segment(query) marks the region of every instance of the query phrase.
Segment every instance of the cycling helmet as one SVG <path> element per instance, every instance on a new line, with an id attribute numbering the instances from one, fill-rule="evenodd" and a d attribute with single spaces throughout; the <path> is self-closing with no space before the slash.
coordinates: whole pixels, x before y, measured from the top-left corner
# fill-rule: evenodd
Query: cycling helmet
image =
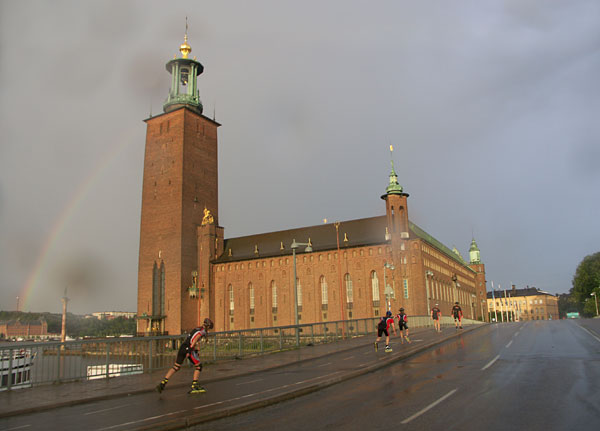
<path id="1" fill-rule="evenodd" d="M 400 308 L 400 310 L 398 311 L 403 312 L 404 310 L 404 308 Z"/>
<path id="2" fill-rule="evenodd" d="M 214 325 L 211 319 L 207 318 L 205 318 L 203 324 L 207 329 L 211 329 L 215 326 Z"/>
<path id="3" fill-rule="evenodd" d="M 392 312 L 391 311 L 387 311 L 386 313 L 386 317 L 390 317 L 392 316 Z"/>

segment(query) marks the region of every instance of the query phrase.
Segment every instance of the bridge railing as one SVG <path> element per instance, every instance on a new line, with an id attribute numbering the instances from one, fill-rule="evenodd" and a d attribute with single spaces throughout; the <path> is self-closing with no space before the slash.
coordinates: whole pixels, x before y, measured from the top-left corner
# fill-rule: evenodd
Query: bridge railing
<path id="1" fill-rule="evenodd" d="M 89 339 L 62 342 L 8 343 L 0 346 L 1 365 L 0 391 L 29 387 L 42 384 L 109 378 L 155 371 L 171 367 L 175 360 L 179 346 L 185 339 L 185 335 L 171 336 L 161 336 Z M 206 341 L 200 348 L 200 355 L 203 361 L 210 362 L 265 354 L 293 349 L 303 346 L 334 342 L 344 339 L 376 334 L 379 317 L 370 318 L 251 329 L 210 333 Z M 434 324 L 429 316 L 409 316 L 409 328 L 430 327 Z M 443 315 L 441 325 L 453 325 L 453 319 Z M 481 322 L 464 319 L 465 324 Z"/>

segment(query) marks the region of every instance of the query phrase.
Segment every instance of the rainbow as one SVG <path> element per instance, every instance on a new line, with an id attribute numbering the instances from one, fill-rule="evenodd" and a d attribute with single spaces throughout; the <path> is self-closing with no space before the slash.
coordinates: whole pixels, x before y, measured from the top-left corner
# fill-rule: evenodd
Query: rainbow
<path id="1" fill-rule="evenodd" d="M 122 139 L 117 139 L 115 144 L 99 161 L 90 172 L 90 173 L 80 184 L 65 207 L 63 208 L 54 222 L 50 231 L 46 238 L 38 255 L 34 267 L 28 276 L 24 286 L 21 290 L 19 296 L 22 301 L 21 312 L 27 309 L 32 294 L 40 284 L 40 279 L 47 265 L 48 258 L 54 248 L 57 240 L 66 229 L 69 221 L 88 193 L 102 175 L 102 173 L 124 150 L 134 139 L 136 129 L 130 128 L 123 134 Z"/>

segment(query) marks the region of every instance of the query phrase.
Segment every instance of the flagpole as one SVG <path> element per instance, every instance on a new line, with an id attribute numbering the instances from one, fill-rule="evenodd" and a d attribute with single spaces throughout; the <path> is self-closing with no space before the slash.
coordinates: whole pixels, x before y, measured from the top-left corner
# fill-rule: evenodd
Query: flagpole
<path id="1" fill-rule="evenodd" d="M 494 309 L 495 319 L 496 324 L 497 322 L 497 309 L 495 299 L 494 288 L 494 284 L 492 280 L 491 284 L 492 288 L 492 294 Z"/>
<path id="2" fill-rule="evenodd" d="M 510 322 L 509 309 L 509 302 L 507 298 L 507 293 L 505 289 L 504 291 L 504 295 L 507 308 L 507 322 Z"/>
<path id="3" fill-rule="evenodd" d="M 501 286 L 499 283 L 499 288 L 500 294 L 499 296 L 500 300 L 501 316 L 501 320 L 503 324 L 504 322 L 504 307 L 501 290 Z"/>

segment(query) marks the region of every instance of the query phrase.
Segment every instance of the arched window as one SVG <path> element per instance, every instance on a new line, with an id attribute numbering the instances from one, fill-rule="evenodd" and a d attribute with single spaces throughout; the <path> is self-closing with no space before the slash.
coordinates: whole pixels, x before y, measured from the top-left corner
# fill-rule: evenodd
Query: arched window
<path id="1" fill-rule="evenodd" d="M 160 267 L 160 315 L 163 316 L 165 315 L 165 283 L 166 273 L 165 268 L 164 261 L 162 261 Z"/>
<path id="2" fill-rule="evenodd" d="M 325 276 L 322 275 L 320 278 L 321 296 L 322 309 L 326 311 L 328 304 L 328 288 Z"/>
<path id="3" fill-rule="evenodd" d="M 349 273 L 346 273 L 344 277 L 345 282 L 346 286 L 347 302 L 349 304 L 353 303 L 353 290 L 352 281 Z"/>
<path id="4" fill-rule="evenodd" d="M 278 312 L 277 311 L 277 288 L 274 280 L 272 280 L 271 283 L 272 303 L 272 308 L 274 313 Z"/>
<path id="5" fill-rule="evenodd" d="M 160 275 L 157 263 L 155 261 L 153 266 L 152 287 L 152 315 L 160 315 Z"/>
<path id="6" fill-rule="evenodd" d="M 233 288 L 231 284 L 230 283 L 228 287 L 229 305 L 229 314 L 232 315 L 234 314 L 234 293 Z"/>
<path id="7" fill-rule="evenodd" d="M 296 279 L 297 287 L 297 297 L 298 311 L 301 312 L 302 310 L 302 289 L 301 284 L 299 278 Z"/>
<path id="8" fill-rule="evenodd" d="M 249 296 L 250 314 L 254 314 L 255 304 L 255 299 L 254 288 L 251 282 L 250 282 L 248 286 Z"/>
<path id="9" fill-rule="evenodd" d="M 379 283 L 377 275 L 375 271 L 372 271 L 371 274 L 372 296 L 374 304 L 374 306 L 378 306 L 380 299 Z"/>

